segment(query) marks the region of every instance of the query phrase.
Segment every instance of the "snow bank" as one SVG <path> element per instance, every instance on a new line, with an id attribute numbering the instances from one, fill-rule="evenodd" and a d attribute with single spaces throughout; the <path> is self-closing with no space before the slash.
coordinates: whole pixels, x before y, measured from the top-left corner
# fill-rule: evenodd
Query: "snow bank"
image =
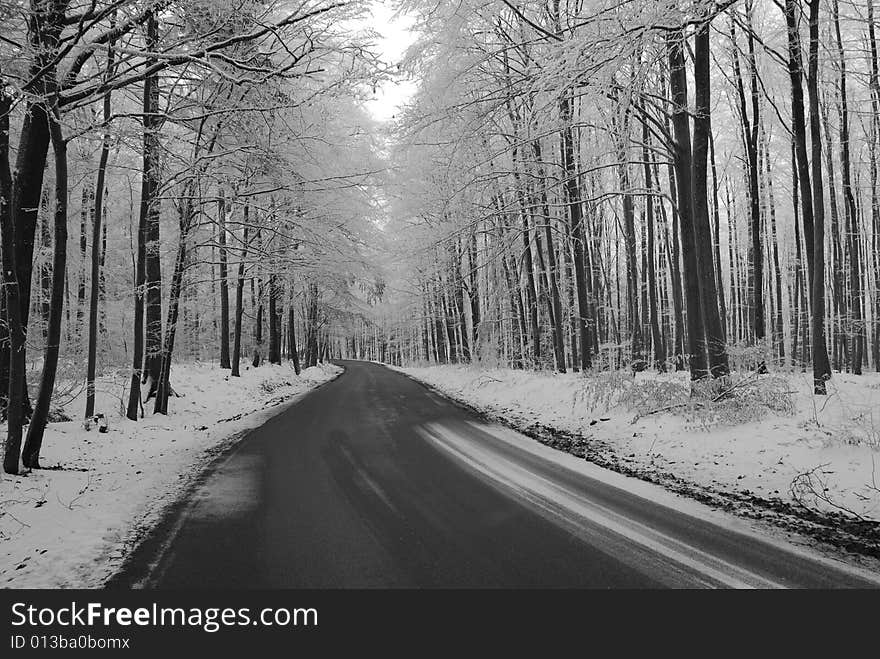
<path id="1" fill-rule="evenodd" d="M 590 445 L 611 451 L 622 464 L 634 466 L 638 472 L 680 479 L 709 489 L 793 503 L 828 513 L 851 513 L 871 521 L 880 520 L 880 374 L 857 375 L 835 374 L 826 397 L 813 396 L 810 374 L 775 374 L 766 386 L 768 400 L 752 409 L 740 410 L 745 421 L 739 422 L 729 406 L 718 412 L 712 404 L 699 411 L 676 407 L 664 412 L 645 414 L 674 402 L 688 386 L 687 373 L 656 374 L 601 373 L 588 376 L 507 370 L 480 370 L 462 365 L 399 369 L 447 394 L 524 429 L 538 425 L 582 436 Z M 747 376 L 733 374 L 733 382 L 745 382 Z"/>
<path id="2" fill-rule="evenodd" d="M 172 372 L 172 385 L 179 396 L 169 399 L 169 416 L 153 415 L 148 404 L 146 418 L 134 423 L 124 418 L 121 407 L 128 375 L 124 373 L 99 379 L 96 410 L 107 415 L 110 432 L 85 431 L 81 421 L 85 402 L 83 393 L 63 407 L 75 421 L 49 424 L 45 435 L 41 463 L 47 469 L 16 477 L 0 474 L 0 587 L 56 588 L 61 587 L 98 587 L 115 570 L 139 533 L 157 521 L 164 505 L 174 500 L 200 468 L 244 431 L 258 426 L 282 409 L 277 405 L 337 376 L 343 370 L 330 364 L 311 368 L 297 376 L 291 367 L 272 365 L 243 369 L 241 378 L 229 378 L 228 373 L 206 364 L 177 365 Z"/>

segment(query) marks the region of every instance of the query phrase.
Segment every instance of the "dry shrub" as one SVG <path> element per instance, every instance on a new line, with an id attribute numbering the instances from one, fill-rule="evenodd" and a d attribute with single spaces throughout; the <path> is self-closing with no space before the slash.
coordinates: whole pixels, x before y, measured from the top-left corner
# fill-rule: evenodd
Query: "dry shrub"
<path id="1" fill-rule="evenodd" d="M 734 426 L 760 420 L 770 413 L 789 415 L 795 412 L 794 395 L 787 378 L 770 375 L 749 375 L 738 379 L 707 380 L 689 383 L 665 380 L 645 380 L 634 383 L 620 399 L 621 403 L 636 413 L 636 418 L 663 412 L 683 417 L 688 423 L 706 429 L 721 426 Z"/>
<path id="2" fill-rule="evenodd" d="M 598 371 L 585 374 L 581 381 L 581 388 L 575 392 L 573 399 L 573 406 L 582 405 L 591 411 L 612 409 L 626 398 L 628 392 L 633 388 L 634 378 L 632 374 L 626 371 L 612 370 L 610 371 Z"/>
<path id="3" fill-rule="evenodd" d="M 666 409 L 675 410 L 691 404 L 690 387 L 685 383 L 675 380 L 654 380 L 648 379 L 636 382 L 628 390 L 622 398 L 620 402 L 630 410 L 634 411 L 638 417 Z"/>
<path id="4" fill-rule="evenodd" d="M 493 334 L 486 325 L 481 324 L 478 333 L 477 341 L 474 351 L 474 357 L 473 361 L 475 365 L 484 370 L 493 370 L 505 366 L 501 357 L 501 352 L 499 344 L 498 337 Z"/>
<path id="5" fill-rule="evenodd" d="M 773 362 L 773 351 L 768 341 L 764 341 L 756 344 L 740 342 L 727 346 L 728 359 L 731 370 L 735 372 L 747 372 L 752 371 L 761 363 L 769 364 Z M 774 364 L 774 367 L 779 365 Z"/>
<path id="6" fill-rule="evenodd" d="M 857 446 L 866 446 L 876 450 L 880 450 L 880 430 L 873 410 L 865 410 L 855 414 L 835 427 L 827 427 L 833 434 L 828 443 L 833 443 Z"/>
<path id="7" fill-rule="evenodd" d="M 57 367 L 55 385 L 52 398 L 52 406 L 63 409 L 81 395 L 85 395 L 85 379 L 82 364 L 71 360 L 60 360 Z M 39 382 L 39 376 L 28 381 L 35 383 Z"/>
<path id="8" fill-rule="evenodd" d="M 267 394 L 270 394 L 282 387 L 291 386 L 292 384 L 287 378 L 267 378 L 261 381 L 259 386 L 261 391 Z"/>
<path id="9" fill-rule="evenodd" d="M 719 426 L 735 426 L 760 420 L 771 413 L 779 415 L 792 415 L 795 411 L 794 393 L 787 378 L 771 375 L 756 376 L 752 375 L 731 382 L 727 387 L 711 381 L 694 383 L 694 404 L 685 414 L 689 421 L 706 429 Z"/>

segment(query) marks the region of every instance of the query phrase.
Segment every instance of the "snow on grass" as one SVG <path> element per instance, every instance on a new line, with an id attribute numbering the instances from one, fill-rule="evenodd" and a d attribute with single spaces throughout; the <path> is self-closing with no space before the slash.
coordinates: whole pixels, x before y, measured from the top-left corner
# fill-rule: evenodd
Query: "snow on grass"
<path id="1" fill-rule="evenodd" d="M 400 370 L 455 398 L 523 428 L 537 424 L 577 434 L 608 448 L 626 464 L 668 474 L 705 487 L 769 499 L 777 498 L 827 512 L 845 512 L 873 521 L 880 520 L 880 375 L 874 373 L 858 376 L 837 373 L 829 384 L 829 396 L 813 396 L 811 374 L 791 373 L 761 376 L 733 374 L 734 395 L 696 405 L 690 402 L 688 374 L 605 372 L 587 375 L 508 370 L 482 370 L 464 366 L 410 367 Z"/>
<path id="2" fill-rule="evenodd" d="M 151 405 L 146 405 L 147 417 L 135 423 L 124 418 L 120 407 L 128 375 L 124 373 L 99 379 L 96 411 L 108 416 L 109 432 L 85 431 L 81 420 L 85 403 L 83 394 L 64 407 L 74 421 L 49 424 L 45 435 L 41 464 L 51 469 L 34 471 L 25 476 L 0 475 L 0 587 L 17 588 L 99 587 L 119 565 L 136 534 L 158 520 L 164 505 L 173 501 L 199 469 L 244 431 L 258 426 L 282 409 L 277 405 L 335 377 L 343 370 L 330 364 L 305 369 L 298 377 L 290 366 L 267 365 L 242 370 L 242 378 L 229 378 L 228 373 L 206 364 L 185 364 L 174 367 L 171 383 L 179 397 L 169 399 L 169 416 L 151 415 Z"/>

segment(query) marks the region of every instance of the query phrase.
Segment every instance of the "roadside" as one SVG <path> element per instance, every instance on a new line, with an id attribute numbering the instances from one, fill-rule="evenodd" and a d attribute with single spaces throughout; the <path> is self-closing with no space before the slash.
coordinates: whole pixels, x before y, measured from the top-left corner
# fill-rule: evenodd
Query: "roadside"
<path id="1" fill-rule="evenodd" d="M 455 366 L 439 366 L 398 369 L 479 413 L 558 450 L 562 450 L 606 468 L 645 480 L 718 508 L 825 542 L 860 557 L 880 557 L 880 376 L 836 374 L 826 398 L 813 397 L 808 376 L 800 373 L 759 377 L 733 375 L 735 390 L 723 400 L 694 404 L 688 395 L 687 374 L 600 373 L 589 376 Z"/>
<path id="2" fill-rule="evenodd" d="M 171 380 L 179 396 L 169 401 L 170 415 L 149 415 L 135 423 L 120 415 L 120 397 L 126 373 L 99 380 L 96 410 L 108 416 L 108 432 L 86 431 L 81 422 L 84 394 L 64 406 L 64 412 L 74 420 L 50 424 L 45 435 L 42 463 L 46 468 L 23 476 L 0 475 L 0 588 L 97 588 L 116 570 L 137 538 L 160 519 L 162 512 L 213 457 L 281 411 L 281 405 L 338 376 L 342 368 L 328 364 L 306 369 L 297 377 L 291 367 L 268 365 L 243 370 L 239 380 L 207 364 L 184 364 L 175 367 Z"/>

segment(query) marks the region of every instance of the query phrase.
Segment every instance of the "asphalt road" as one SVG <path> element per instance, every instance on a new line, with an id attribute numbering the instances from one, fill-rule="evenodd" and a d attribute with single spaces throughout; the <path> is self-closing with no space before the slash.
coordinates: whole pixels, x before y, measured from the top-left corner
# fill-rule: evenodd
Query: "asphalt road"
<path id="1" fill-rule="evenodd" d="M 680 512 L 527 450 L 480 423 L 480 419 L 401 374 L 371 363 L 341 362 L 347 371 L 251 433 L 222 461 L 203 476 L 198 486 L 137 550 L 109 586 L 208 590 L 212 588 L 527 587 L 649 588 L 668 587 L 877 587 L 869 576 L 701 518 Z"/>

